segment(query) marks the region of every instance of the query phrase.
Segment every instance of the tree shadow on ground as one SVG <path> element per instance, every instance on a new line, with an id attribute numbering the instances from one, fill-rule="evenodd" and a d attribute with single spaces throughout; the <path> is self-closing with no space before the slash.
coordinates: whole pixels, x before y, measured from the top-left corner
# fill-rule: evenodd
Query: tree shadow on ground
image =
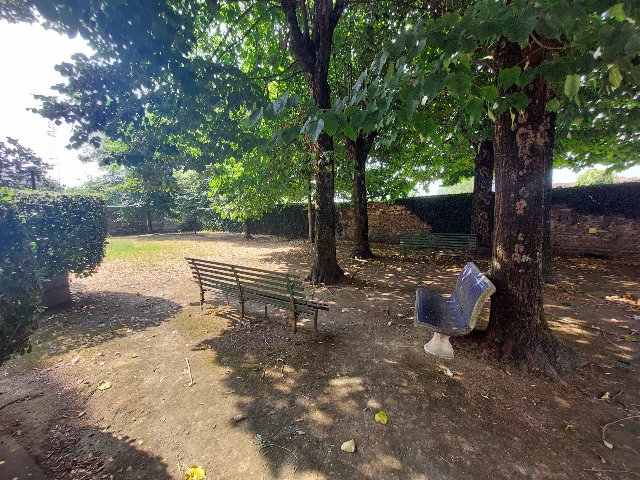
<path id="1" fill-rule="evenodd" d="M 421 285 L 443 294 L 451 293 L 463 262 L 396 261 L 382 257 L 373 261 L 353 263 L 361 280 L 317 289 L 322 300 L 332 302 L 331 311 L 320 315 L 320 333 L 314 333 L 310 319 L 302 319 L 296 335 L 290 334 L 288 312 L 275 310 L 265 319 L 259 306 L 247 309 L 251 330 L 231 311 L 216 314 L 233 328 L 221 335 L 202 340 L 195 348 L 213 347 L 219 363 L 230 370 L 225 386 L 241 398 L 236 405 L 244 418 L 236 424 L 254 435 L 256 448 L 268 458 L 272 476 L 278 478 L 297 472 L 332 475 L 350 472 L 358 478 L 477 478 L 478 472 L 495 478 L 528 477 L 553 478 L 559 475 L 583 475 L 585 465 L 593 465 L 591 451 L 585 451 L 584 445 L 602 446 L 601 426 L 618 414 L 614 409 L 631 408 L 640 398 L 624 391 L 608 408 L 603 399 L 597 412 L 585 396 L 596 400 L 622 380 L 626 389 L 639 385 L 632 369 L 612 367 L 610 352 L 603 356 L 602 348 L 568 388 L 544 378 L 521 373 L 509 366 L 497 364 L 469 337 L 454 340 L 457 358 L 447 363 L 424 353 L 422 346 L 430 337 L 429 331 L 413 328 L 412 306 L 414 289 Z M 603 450 L 600 456 L 623 466 L 631 454 L 622 447 L 613 453 Z M 354 455 L 340 451 L 341 443 L 354 438 L 358 449 Z M 582 333 L 562 332 L 563 337 L 569 336 L 576 347 L 581 347 Z M 374 414 L 382 409 L 390 417 L 387 426 L 376 422 Z M 616 439 L 616 444 L 632 445 L 632 430 Z M 576 422 L 581 424 L 579 438 L 569 438 Z M 546 298 L 546 308 L 558 303 L 558 298 Z M 613 371 L 615 377 L 604 377 Z"/>
<path id="2" fill-rule="evenodd" d="M 0 411 L 0 422 L 4 425 L 3 432 L 15 438 L 30 454 L 49 479 L 87 479 L 92 478 L 147 479 L 169 480 L 168 467 L 165 461 L 144 450 L 143 442 L 111 431 L 108 424 L 100 426 L 100 419 L 95 419 L 96 426 L 87 426 L 84 416 L 84 402 L 88 397 L 78 395 L 53 374 L 43 371 L 36 371 L 18 383 L 11 377 L 4 377 L 0 382 L 2 405 L 14 400 L 19 400 Z M 10 462 L 11 458 L 4 459 Z"/>
<path id="3" fill-rule="evenodd" d="M 64 306 L 49 310 L 41 316 L 38 329 L 32 337 L 31 342 L 34 348 L 32 355 L 36 359 L 43 355 L 54 355 L 82 348 L 90 348 L 134 332 L 143 331 L 165 322 L 181 310 L 181 306 L 165 298 L 112 291 L 99 291 L 72 295 L 72 303 Z"/>

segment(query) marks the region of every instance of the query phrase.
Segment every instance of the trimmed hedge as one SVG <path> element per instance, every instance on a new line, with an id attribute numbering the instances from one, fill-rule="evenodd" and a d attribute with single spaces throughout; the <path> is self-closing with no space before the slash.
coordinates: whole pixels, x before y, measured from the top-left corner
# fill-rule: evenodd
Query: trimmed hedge
<path id="1" fill-rule="evenodd" d="M 103 200 L 97 196 L 56 194 L 49 192 L 14 192 L 4 189 L 0 195 L 0 365 L 14 354 L 30 351 L 29 338 L 36 328 L 42 289 L 39 279 L 72 272 L 78 275 L 89 275 L 95 271 L 105 255 L 106 224 L 106 208 Z"/>
<path id="2" fill-rule="evenodd" d="M 558 188 L 553 190 L 552 197 L 553 204 L 565 204 L 581 215 L 592 215 L 621 216 L 627 218 L 640 219 L 640 182 L 575 187 L 569 188 Z"/>
<path id="3" fill-rule="evenodd" d="M 397 200 L 395 204 L 404 206 L 426 224 L 431 225 L 433 232 L 444 233 L 471 233 L 471 227 L 472 205 L 473 194 L 456 194 L 435 196 L 419 197 L 415 197 Z"/>
<path id="4" fill-rule="evenodd" d="M 42 290 L 37 277 L 37 258 L 34 250 L 35 245 L 31 244 L 27 231 L 19 213 L 7 201 L 0 201 L 0 365 L 12 355 L 18 353 L 22 354 L 30 350 L 29 337 L 37 327 L 39 309 L 38 308 Z"/>
<path id="5" fill-rule="evenodd" d="M 68 273 L 86 276 L 93 274 L 105 255 L 105 243 L 107 232 L 107 221 L 105 201 L 101 198 L 93 195 L 71 195 L 37 191 L 35 192 L 19 192 L 15 195 L 12 203 L 22 216 L 30 238 L 36 244 L 39 268 L 46 277 Z"/>

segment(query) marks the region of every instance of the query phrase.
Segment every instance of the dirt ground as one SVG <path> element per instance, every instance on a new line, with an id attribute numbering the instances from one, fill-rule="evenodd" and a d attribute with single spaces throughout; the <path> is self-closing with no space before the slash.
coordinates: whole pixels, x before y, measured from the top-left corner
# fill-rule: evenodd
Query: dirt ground
<path id="1" fill-rule="evenodd" d="M 557 258 L 558 285 L 544 287 L 546 313 L 555 333 L 588 357 L 588 362 L 562 384 L 500 364 L 478 349 L 475 334 L 452 340 L 456 357 L 447 363 L 424 352 L 422 347 L 432 334 L 413 325 L 413 303 L 417 286 L 449 293 L 464 262 L 398 256 L 392 246 L 374 245 L 375 261 L 348 260 L 349 245 L 340 243 L 338 257 L 348 279 L 339 285 L 308 290 L 308 295 L 330 303 L 330 311 L 319 313 L 319 333 L 314 333 L 311 319 L 300 319 L 297 335 L 291 334 L 288 313 L 270 308 L 266 319 L 262 304 L 246 304 L 252 328 L 240 324 L 236 298 L 227 306 L 223 296 L 208 293 L 203 310 L 184 256 L 195 256 L 244 265 L 307 274 L 313 253 L 309 244 L 259 236 L 250 241 L 231 234 L 129 236 L 128 241 L 156 246 L 154 255 L 106 260 L 93 277 L 72 279 L 73 306 L 44 314 L 34 341 L 34 352 L 5 363 L 0 371 L 0 425 L 3 433 L 17 439 L 50 479 L 181 479 L 192 464 L 204 468 L 208 479 L 353 479 L 556 479 L 639 478 L 640 470 L 640 307 L 634 299 L 640 289 L 640 263 L 579 258 Z M 358 449 L 353 453 L 342 452 L 340 445 L 353 438 Z M 386 426 L 374 420 L 379 410 L 388 414 Z M 476 262 L 481 269 L 489 268 L 486 260 Z"/>

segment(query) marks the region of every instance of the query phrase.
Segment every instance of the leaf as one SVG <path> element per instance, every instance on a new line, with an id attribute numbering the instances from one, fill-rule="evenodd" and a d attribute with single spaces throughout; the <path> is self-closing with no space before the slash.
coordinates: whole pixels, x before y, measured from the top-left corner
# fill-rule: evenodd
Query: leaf
<path id="1" fill-rule="evenodd" d="M 201 480 L 205 478 L 206 474 L 204 469 L 197 465 L 192 465 L 185 473 L 185 480 Z"/>
<path id="2" fill-rule="evenodd" d="M 567 75 L 565 82 L 564 91 L 565 95 L 570 99 L 575 98 L 580 88 L 581 76 L 579 75 Z"/>
<path id="3" fill-rule="evenodd" d="M 383 411 L 378 411 L 380 412 L 376 413 L 374 417 L 375 421 L 384 425 L 386 425 L 388 421 L 388 418 L 385 412 Z"/>
<path id="4" fill-rule="evenodd" d="M 609 71 L 609 80 L 613 87 L 615 89 L 619 87 L 622 81 L 622 75 L 620 72 L 619 68 L 617 66 L 613 66 Z"/>
<path id="5" fill-rule="evenodd" d="M 466 113 L 473 119 L 479 119 L 483 115 L 484 109 L 484 105 L 482 99 L 477 97 L 473 97 L 467 104 L 465 108 Z"/>
<path id="6" fill-rule="evenodd" d="M 624 340 L 632 342 L 638 342 L 638 338 L 632 335 L 629 335 L 624 337 Z"/>
<path id="7" fill-rule="evenodd" d="M 608 448 L 611 449 L 615 448 L 614 447 L 613 444 L 610 443 L 605 440 L 603 440 L 604 445 Z"/>
<path id="8" fill-rule="evenodd" d="M 333 112 L 329 111 L 324 113 L 322 117 L 324 122 L 324 129 L 326 133 L 330 136 L 334 136 L 337 131 L 338 131 L 340 126 L 338 116 Z"/>
<path id="9" fill-rule="evenodd" d="M 250 119 L 250 123 L 251 125 L 255 125 L 262 117 L 263 113 L 263 107 L 259 107 L 261 108 L 254 110 L 251 114 Z"/>
<path id="10" fill-rule="evenodd" d="M 559 100 L 555 98 L 553 98 L 548 102 L 547 106 L 547 110 L 554 112 L 558 112 L 559 111 L 561 106 Z"/>
<path id="11" fill-rule="evenodd" d="M 316 122 L 311 122 L 308 126 L 308 130 L 309 138 L 312 143 L 317 143 L 320 134 L 324 126 L 324 122 L 321 118 Z"/>
<path id="12" fill-rule="evenodd" d="M 342 130 L 343 132 L 350 140 L 355 141 L 357 140 L 357 132 L 349 122 Z"/>
<path id="13" fill-rule="evenodd" d="M 624 12 L 624 3 L 618 3 L 605 12 L 606 17 L 609 18 L 615 18 L 620 21 L 625 20 L 626 16 Z"/>
<path id="14" fill-rule="evenodd" d="M 111 388 L 112 384 L 110 382 L 106 381 L 101 381 L 98 386 L 97 389 L 100 390 L 105 390 Z"/>
<path id="15" fill-rule="evenodd" d="M 341 446 L 341 450 L 345 451 L 346 452 L 351 453 L 355 452 L 356 448 L 356 446 L 355 441 L 352 439 L 346 442 L 344 442 Z"/>
<path id="16" fill-rule="evenodd" d="M 130 356 L 133 358 L 137 358 L 139 356 L 135 353 L 134 353 Z"/>
<path id="17" fill-rule="evenodd" d="M 497 100 L 498 96 L 498 91 L 496 87 L 494 86 L 486 86 L 481 89 L 482 95 L 486 102 L 490 104 L 492 104 Z"/>
<path id="18" fill-rule="evenodd" d="M 522 69 L 518 66 L 504 69 L 498 74 L 498 83 L 503 89 L 507 89 L 513 85 L 519 85 L 519 80 Z"/>

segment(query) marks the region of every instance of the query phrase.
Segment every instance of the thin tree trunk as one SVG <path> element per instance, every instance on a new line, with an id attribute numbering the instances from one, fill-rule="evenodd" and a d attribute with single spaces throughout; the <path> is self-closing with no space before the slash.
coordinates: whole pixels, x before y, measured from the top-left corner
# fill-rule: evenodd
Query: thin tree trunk
<path id="1" fill-rule="evenodd" d="M 243 228 L 244 238 L 246 239 L 250 239 L 252 238 L 251 234 L 250 223 L 251 223 L 249 219 L 246 219 L 244 222 Z"/>
<path id="2" fill-rule="evenodd" d="M 315 242 L 315 203 L 313 200 L 312 191 L 310 187 L 307 193 L 308 213 L 308 226 L 309 242 L 314 245 Z"/>
<path id="3" fill-rule="evenodd" d="M 152 219 L 151 211 L 148 210 L 147 213 L 147 230 L 148 234 L 153 234 L 153 230 Z"/>
<path id="4" fill-rule="evenodd" d="M 492 298 L 490 320 L 484 340 L 497 347 L 502 360 L 513 361 L 525 370 L 537 370 L 558 378 L 554 365 L 558 359 L 558 353 L 564 346 L 550 332 L 544 316 L 542 290 L 542 269 L 543 217 L 546 170 L 552 150 L 554 130 L 551 117 L 545 114 L 548 84 L 544 79 L 538 78 L 520 90 L 528 96 L 530 103 L 523 113 L 517 113 L 513 121 L 509 110 L 501 115 L 492 126 L 495 154 L 496 193 L 495 202 L 495 222 L 491 278 L 497 289 Z M 517 65 L 538 66 L 545 58 L 545 49 L 536 48 L 521 50 L 518 45 L 503 38 L 497 44 L 495 58 L 499 70 Z"/>
<path id="5" fill-rule="evenodd" d="M 361 132 L 357 135 L 356 142 L 345 136 L 346 147 L 350 160 L 354 162 L 355 168 L 355 174 L 352 181 L 352 191 L 354 214 L 354 242 L 350 257 L 353 258 L 367 259 L 375 257 L 370 248 L 369 242 L 366 179 L 366 162 L 374 140 L 377 134 L 376 130 L 367 135 Z"/>
<path id="6" fill-rule="evenodd" d="M 493 171 L 494 167 L 494 155 L 493 144 L 491 140 L 484 140 L 480 145 L 475 158 L 475 168 L 474 185 L 472 205 L 472 218 L 471 233 L 477 234 L 478 248 L 478 253 L 482 255 L 491 255 L 491 238 L 493 227 L 492 196 Z"/>

